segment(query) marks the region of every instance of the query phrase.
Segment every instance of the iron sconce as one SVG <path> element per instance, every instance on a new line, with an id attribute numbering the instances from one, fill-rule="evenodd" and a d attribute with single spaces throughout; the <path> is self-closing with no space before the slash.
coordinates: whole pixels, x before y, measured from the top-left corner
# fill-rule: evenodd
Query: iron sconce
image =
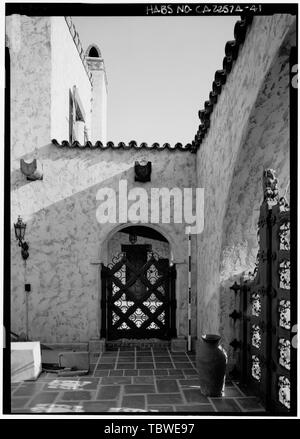
<path id="1" fill-rule="evenodd" d="M 14 223 L 15 233 L 16 238 L 18 242 L 19 247 L 21 247 L 21 251 L 22 257 L 26 261 L 29 256 L 28 250 L 30 248 L 25 240 L 24 241 L 26 228 L 26 223 L 24 223 L 21 217 L 22 216 L 18 216 L 18 219 L 16 223 Z"/>

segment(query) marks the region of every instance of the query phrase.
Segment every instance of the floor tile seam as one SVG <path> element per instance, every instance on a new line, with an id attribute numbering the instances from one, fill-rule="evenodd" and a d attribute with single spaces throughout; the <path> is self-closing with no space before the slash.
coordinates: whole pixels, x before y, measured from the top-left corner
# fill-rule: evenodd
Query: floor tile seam
<path id="1" fill-rule="evenodd" d="M 238 390 L 241 394 L 241 396 L 247 397 L 247 396 L 240 388 L 233 380 L 232 382 L 233 386 L 237 389 L 238 389 Z"/>
<path id="2" fill-rule="evenodd" d="M 120 385 L 120 389 L 118 398 L 115 398 L 116 401 L 117 399 L 117 407 L 115 408 L 122 408 L 122 401 L 124 393 L 124 385 Z"/>
<path id="3" fill-rule="evenodd" d="M 218 412 L 217 408 L 210 397 L 207 397 L 208 400 L 212 406 L 215 412 Z"/>
<path id="4" fill-rule="evenodd" d="M 98 365 L 103 353 L 101 353 L 103 352 L 99 353 L 98 359 L 95 366 L 93 374 L 94 374 L 98 366 Z"/>

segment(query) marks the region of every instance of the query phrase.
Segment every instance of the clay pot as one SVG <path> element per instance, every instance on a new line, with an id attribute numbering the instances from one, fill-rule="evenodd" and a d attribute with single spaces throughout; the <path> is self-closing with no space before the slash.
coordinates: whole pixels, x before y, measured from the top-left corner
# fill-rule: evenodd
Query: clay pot
<path id="1" fill-rule="evenodd" d="M 207 334 L 202 336 L 202 340 L 199 341 L 196 357 L 196 363 L 199 375 L 201 392 L 207 396 L 217 397 L 222 396 L 222 392 L 225 384 L 225 379 L 227 356 L 225 352 L 220 345 L 221 336 L 213 334 Z"/>

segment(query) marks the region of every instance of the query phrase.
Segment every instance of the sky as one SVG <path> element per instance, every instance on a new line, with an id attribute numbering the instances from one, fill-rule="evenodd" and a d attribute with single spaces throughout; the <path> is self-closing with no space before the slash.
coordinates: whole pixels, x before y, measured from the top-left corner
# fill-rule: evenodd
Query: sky
<path id="1" fill-rule="evenodd" d="M 198 111 L 203 108 L 212 87 L 215 71 L 222 68 L 225 44 L 229 40 L 234 39 L 233 34 L 234 24 L 240 17 L 193 17 L 189 16 L 175 17 L 72 17 L 84 49 L 93 43 L 99 46 L 104 59 L 108 83 L 107 140 L 117 143 L 121 141 L 127 143 L 131 140 L 151 144 L 155 142 L 162 144 L 167 142 L 173 145 L 178 142 L 185 144 L 191 143 L 199 125 Z"/>

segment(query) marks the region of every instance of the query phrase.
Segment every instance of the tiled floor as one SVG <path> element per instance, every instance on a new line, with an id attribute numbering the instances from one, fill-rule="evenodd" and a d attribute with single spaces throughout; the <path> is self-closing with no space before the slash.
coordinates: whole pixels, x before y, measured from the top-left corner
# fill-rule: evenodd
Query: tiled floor
<path id="1" fill-rule="evenodd" d="M 67 413 L 140 412 L 156 413 L 161 412 L 179 412 L 197 415 L 218 412 L 227 414 L 241 412 L 264 412 L 263 408 L 255 397 L 247 396 L 238 386 L 236 382 L 227 381 L 225 388 L 225 396 L 218 398 L 212 398 L 202 395 L 199 386 L 194 354 L 178 353 L 171 353 L 168 348 L 154 349 L 120 348 L 113 351 L 108 351 L 90 358 L 91 366 L 89 375 L 78 377 L 58 377 L 53 373 L 42 373 L 37 381 L 12 384 L 12 413 Z"/>

